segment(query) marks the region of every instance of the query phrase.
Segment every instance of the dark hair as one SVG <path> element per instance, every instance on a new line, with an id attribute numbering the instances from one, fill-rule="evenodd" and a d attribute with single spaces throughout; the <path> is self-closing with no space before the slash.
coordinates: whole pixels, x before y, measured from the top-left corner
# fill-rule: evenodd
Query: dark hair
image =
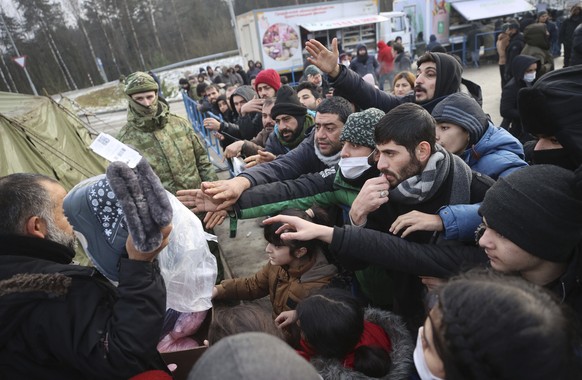
<path id="1" fill-rule="evenodd" d="M 322 98 L 322 95 L 318 87 L 318 86 L 313 83 L 306 81 L 304 82 L 299 83 L 299 85 L 294 89 L 297 93 L 305 89 L 308 89 L 316 99 L 318 99 Z"/>
<path id="2" fill-rule="evenodd" d="M 432 53 L 430 52 L 426 52 L 420 56 L 417 61 L 417 67 L 421 67 L 419 66 L 423 63 L 430 62 L 437 63 L 436 59 Z"/>
<path id="3" fill-rule="evenodd" d="M 351 352 L 359 341 L 364 330 L 364 307 L 349 293 L 339 288 L 325 288 L 318 291 L 299 302 L 297 309 L 297 316 L 303 336 L 316 355 L 326 358 L 334 358 L 342 361 L 347 354 Z M 391 365 L 391 359 L 389 353 L 378 347 L 372 347 L 362 346 L 354 351 L 354 369 L 368 376 L 379 377 L 385 376 L 389 372 Z"/>
<path id="4" fill-rule="evenodd" d="M 53 210 L 55 206 L 54 199 L 44 186 L 43 182 L 59 183 L 54 179 L 41 174 L 25 173 L 15 173 L 0 178 L 0 234 L 25 234 L 25 226 L 28 219 L 34 216 L 38 216 L 46 220 L 51 220 L 53 216 Z"/>
<path id="5" fill-rule="evenodd" d="M 291 253 L 304 246 L 307 250 L 305 258 L 311 257 L 316 250 L 321 250 L 322 244 L 319 240 L 315 239 L 307 241 L 291 240 L 282 240 L 279 234 L 276 233 L 277 229 L 283 225 L 283 223 L 272 223 L 264 226 L 264 238 L 270 243 L 279 246 L 289 246 Z M 298 209 L 290 209 L 284 210 L 279 213 L 281 215 L 295 216 L 314 223 L 328 225 L 330 224 L 329 219 L 325 211 L 319 207 L 314 206 L 310 209 L 314 216 L 312 217 L 305 211 Z"/>
<path id="6" fill-rule="evenodd" d="M 414 89 L 416 76 L 411 72 L 409 71 L 402 71 L 395 75 L 395 76 L 393 80 L 392 86 L 394 89 L 394 86 L 398 80 L 403 79 L 407 80 L 407 82 L 412 86 L 410 87 Z"/>
<path id="7" fill-rule="evenodd" d="M 397 53 L 401 53 L 404 52 L 404 47 L 401 43 L 397 42 L 395 42 L 392 47 Z"/>
<path id="8" fill-rule="evenodd" d="M 217 89 L 215 90 L 220 93 L 220 88 L 217 84 L 213 83 L 208 85 L 204 88 L 204 91 L 206 91 L 211 88 Z"/>
<path id="9" fill-rule="evenodd" d="M 420 142 L 425 141 L 429 143 L 431 148 L 431 152 L 435 152 L 436 136 L 435 138 L 436 123 L 433 117 L 422 107 L 413 103 L 403 103 L 390 111 L 376 124 L 375 131 L 375 140 L 376 144 L 384 144 L 392 141 L 397 144 L 405 147 L 414 158 L 415 154 L 414 150 Z"/>
<path id="10" fill-rule="evenodd" d="M 351 104 L 345 99 L 337 96 L 332 96 L 334 97 L 324 99 L 317 107 L 316 112 L 322 114 L 337 114 L 342 122 L 345 123 L 348 117 L 353 111 Z"/>
<path id="11" fill-rule="evenodd" d="M 487 271 L 472 271 L 451 280 L 438 290 L 438 309 L 442 315 L 440 326 L 433 325 L 433 339 L 438 353 L 443 362 L 447 380 L 470 379 L 570 379 L 579 378 L 579 363 L 575 352 L 580 344 L 580 336 L 570 310 L 565 308 L 555 296 L 545 289 L 515 276 L 506 276 Z M 525 362 L 532 363 L 527 366 L 515 366 Z"/>
<path id="12" fill-rule="evenodd" d="M 196 87 L 196 92 L 199 97 L 202 97 L 206 89 L 207 85 L 206 83 L 199 83 Z"/>
<path id="13" fill-rule="evenodd" d="M 254 303 L 246 303 L 233 306 L 215 308 L 212 320 L 209 329 L 208 340 L 211 345 L 228 336 L 246 332 L 262 332 L 270 334 L 283 339 L 282 331 L 276 327 L 270 312 L 269 312 L 259 305 Z"/>

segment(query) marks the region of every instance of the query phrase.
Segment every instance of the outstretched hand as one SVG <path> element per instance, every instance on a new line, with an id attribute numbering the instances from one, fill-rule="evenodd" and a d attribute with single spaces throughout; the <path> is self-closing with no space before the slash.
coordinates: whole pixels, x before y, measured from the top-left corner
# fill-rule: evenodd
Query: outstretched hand
<path id="1" fill-rule="evenodd" d="M 213 228 L 218 225 L 221 225 L 225 220 L 227 216 L 227 212 L 225 211 L 218 211 L 214 212 L 208 212 L 205 216 L 203 220 L 203 221 L 205 228 L 209 230 Z"/>
<path id="2" fill-rule="evenodd" d="M 307 59 L 308 61 L 316 66 L 324 72 L 334 78 L 338 76 L 340 72 L 340 67 L 338 63 L 339 58 L 339 54 L 337 38 L 332 39 L 332 50 L 327 49 L 322 43 L 314 39 L 312 39 L 306 42 L 306 50 L 311 55 Z"/>
<path id="3" fill-rule="evenodd" d="M 417 211 L 412 211 L 405 214 L 401 215 L 394 221 L 389 230 L 392 234 L 397 235 L 402 231 L 401 237 L 404 238 L 414 231 L 443 231 L 443 225 L 442 220 L 439 215 L 428 214 Z"/>
<path id="4" fill-rule="evenodd" d="M 201 189 L 204 193 L 212 198 L 214 203 L 218 204 L 216 211 L 225 210 L 236 202 L 244 191 L 250 187 L 250 181 L 243 177 L 236 177 L 228 180 L 222 180 L 211 182 L 203 182 L 201 185 Z"/>
<path id="5" fill-rule="evenodd" d="M 272 224 L 278 222 L 283 223 L 283 226 L 279 227 L 275 233 L 280 235 L 281 239 L 286 240 L 292 240 L 307 241 L 317 239 L 330 244 L 333 236 L 333 228 L 327 226 L 316 224 L 295 216 L 277 215 L 263 221 L 263 224 Z"/>
<path id="6" fill-rule="evenodd" d="M 246 162 L 245 168 L 249 168 L 254 166 L 260 164 L 273 161 L 276 157 L 274 154 L 265 150 L 259 150 L 257 155 L 250 156 L 244 159 L 245 164 Z"/>
<path id="7" fill-rule="evenodd" d="M 297 311 L 295 310 L 291 310 L 287 311 L 284 311 L 279 314 L 275 319 L 275 324 L 277 328 L 281 329 L 286 327 L 296 322 L 297 320 Z"/>

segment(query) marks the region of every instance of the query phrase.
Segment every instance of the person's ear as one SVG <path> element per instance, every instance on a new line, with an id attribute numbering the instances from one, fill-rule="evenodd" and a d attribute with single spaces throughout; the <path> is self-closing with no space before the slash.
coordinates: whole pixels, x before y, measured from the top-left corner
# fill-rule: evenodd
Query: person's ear
<path id="1" fill-rule="evenodd" d="M 302 247 L 295 250 L 294 255 L 296 258 L 300 258 L 304 256 L 307 252 L 307 248 L 306 247 Z"/>
<path id="2" fill-rule="evenodd" d="M 417 146 L 415 150 L 415 154 L 418 161 L 422 162 L 426 162 L 429 158 L 432 153 L 430 144 L 426 141 L 421 141 Z"/>
<path id="3" fill-rule="evenodd" d="M 25 228 L 26 234 L 30 236 L 41 238 L 45 238 L 46 233 L 47 229 L 45 220 L 38 216 L 32 216 L 26 221 Z"/>

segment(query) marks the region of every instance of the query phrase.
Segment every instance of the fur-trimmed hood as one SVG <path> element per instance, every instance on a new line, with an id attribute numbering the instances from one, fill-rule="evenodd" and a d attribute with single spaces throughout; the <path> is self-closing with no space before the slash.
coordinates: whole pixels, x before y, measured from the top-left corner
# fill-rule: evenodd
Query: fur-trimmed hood
<path id="1" fill-rule="evenodd" d="M 36 305 L 35 300 L 44 300 L 51 299 L 58 300 L 66 295 L 71 284 L 72 278 L 59 273 L 31 273 L 29 274 L 17 274 L 7 279 L 0 281 L 0 320 L 3 326 L 0 330 L 0 347 L 6 343 L 19 328 L 20 323 L 27 320 L 26 317 Z"/>
<path id="2" fill-rule="evenodd" d="M 389 373 L 380 379 L 387 380 L 395 380 L 408 379 L 412 372 L 414 367 L 413 360 L 413 353 L 415 344 L 401 317 L 387 311 L 369 307 L 370 308 L 366 308 L 364 318 L 368 321 L 376 324 L 380 326 L 385 330 L 389 337 L 392 345 L 392 351 L 390 354 L 392 361 L 392 367 Z M 352 369 L 344 367 L 338 359 L 327 359 L 319 357 L 315 357 L 310 361 L 318 371 L 324 380 L 347 379 L 359 380 L 372 379 L 364 374 L 357 372 Z"/>

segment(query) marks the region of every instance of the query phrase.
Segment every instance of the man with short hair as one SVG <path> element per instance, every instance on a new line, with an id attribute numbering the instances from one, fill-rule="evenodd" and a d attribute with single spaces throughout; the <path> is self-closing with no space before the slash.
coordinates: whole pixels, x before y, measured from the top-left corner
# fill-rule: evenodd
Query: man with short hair
<path id="1" fill-rule="evenodd" d="M 310 134 L 302 143 L 288 153 L 275 160 L 246 170 L 238 176 L 230 180 L 205 183 L 203 189 L 205 193 L 222 202 L 220 209 L 224 209 L 233 204 L 247 188 L 261 184 L 288 179 L 296 178 L 303 174 L 317 172 L 333 167 L 339 162 L 342 145 L 340 138 L 344 123 L 353 111 L 351 104 L 341 97 L 333 97 L 323 101 L 318 107 L 315 122 L 315 132 Z M 184 203 L 193 202 L 195 198 L 195 190 L 185 190 L 178 193 L 180 200 Z M 191 207 L 194 203 L 189 203 Z"/>
<path id="2" fill-rule="evenodd" d="M 264 100 L 261 116 L 262 116 L 263 129 L 251 140 L 241 140 L 234 142 L 225 148 L 224 154 L 226 158 L 232 158 L 240 155 L 246 158 L 252 156 L 259 154 L 259 150 L 264 149 L 267 141 L 275 126 L 275 122 L 271 117 L 271 110 L 275 102 L 275 98 L 268 98 Z"/>
<path id="3" fill-rule="evenodd" d="M 4 379 L 37 379 L 128 378 L 151 369 L 169 372 L 156 349 L 164 320 L 166 289 L 155 257 L 166 246 L 170 227 L 162 229 L 164 241 L 158 249 L 150 253 L 138 252 L 130 237 L 125 245 L 128 257 L 120 259 L 118 286 L 114 286 L 93 268 L 71 265 L 75 252 L 76 236 L 63 211 L 63 200 L 67 191 L 55 180 L 40 174 L 18 173 L 0 178 L 0 306 L 0 377 Z"/>
<path id="4" fill-rule="evenodd" d="M 322 101 L 322 94 L 316 85 L 310 82 L 301 82 L 295 89 L 297 93 L 299 100 L 303 106 L 307 107 L 308 110 L 315 111 L 317 107 Z"/>
<path id="5" fill-rule="evenodd" d="M 200 112 L 203 113 L 208 112 L 212 112 L 217 115 L 219 111 L 217 104 L 218 97 L 220 96 L 220 87 L 216 84 L 210 84 L 205 87 L 204 93 L 204 97 L 199 103 L 197 107 Z"/>
<path id="6" fill-rule="evenodd" d="M 332 40 L 332 52 L 317 40 L 311 40 L 306 43 L 306 47 L 311 56 L 309 60 L 327 74 L 330 80 L 330 84 L 334 89 L 334 95 L 342 96 L 356 104 L 362 109 L 377 108 L 387 112 L 403 103 L 410 102 L 418 103 L 430 113 L 438 102 L 453 93 L 461 91 L 463 87 L 481 104 L 482 98 L 481 89 L 477 84 L 462 78 L 463 68 L 459 61 L 453 56 L 443 53 L 425 53 L 417 60 L 417 76 L 413 94 L 399 97 L 381 91 L 368 84 L 361 78 L 353 72 L 338 64 L 338 57 L 337 38 Z"/>

